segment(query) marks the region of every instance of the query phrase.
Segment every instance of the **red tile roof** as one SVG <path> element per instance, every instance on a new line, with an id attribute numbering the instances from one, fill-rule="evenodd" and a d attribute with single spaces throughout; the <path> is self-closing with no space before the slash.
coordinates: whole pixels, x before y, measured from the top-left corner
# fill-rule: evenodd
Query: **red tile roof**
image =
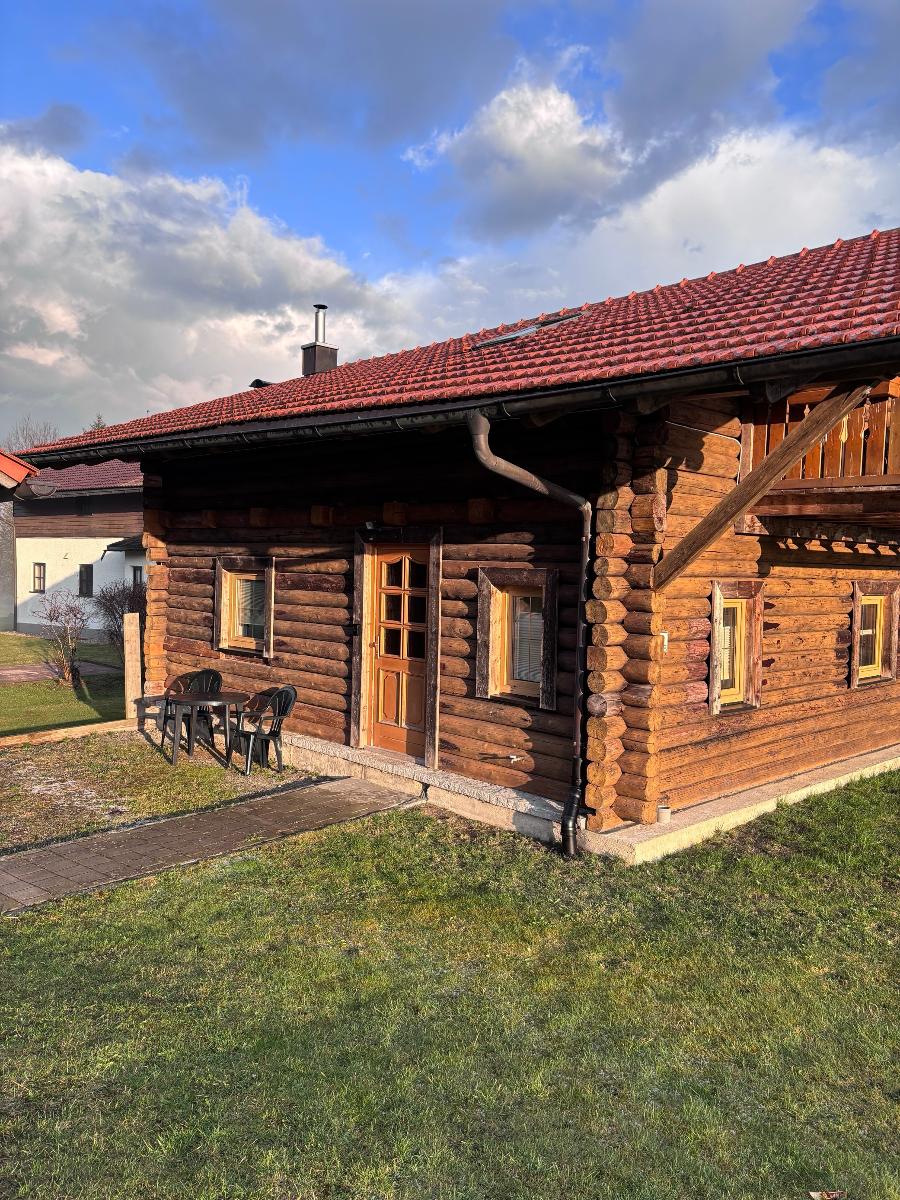
<path id="1" fill-rule="evenodd" d="M 57 493 L 108 489 L 127 489 L 140 488 L 142 484 L 142 473 L 139 465 L 115 459 L 96 464 L 82 464 L 61 469 L 46 468 L 40 471 L 33 482 L 55 484 Z"/>
<path id="2" fill-rule="evenodd" d="M 440 402 L 599 382 L 900 335 L 900 229 L 892 229 L 747 266 L 580 307 L 557 315 L 578 315 L 576 319 L 538 329 L 526 336 L 479 349 L 479 343 L 533 325 L 545 316 L 377 358 L 353 362 L 324 373 L 291 380 L 81 434 L 52 444 L 57 450 L 172 434 L 242 422 Z"/>
<path id="3" fill-rule="evenodd" d="M 8 477 L 20 482 L 36 473 L 36 468 L 19 457 L 0 448 L 0 471 Z"/>

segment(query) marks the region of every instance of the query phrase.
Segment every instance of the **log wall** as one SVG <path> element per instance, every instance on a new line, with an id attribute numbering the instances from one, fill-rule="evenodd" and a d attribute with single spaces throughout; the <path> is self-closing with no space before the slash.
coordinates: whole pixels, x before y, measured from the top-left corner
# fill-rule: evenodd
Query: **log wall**
<path id="1" fill-rule="evenodd" d="M 855 579 L 900 580 L 896 539 L 885 529 L 883 542 L 799 540 L 727 532 L 660 596 L 649 590 L 649 570 L 636 560 L 628 573 L 632 585 L 625 622 L 641 627 L 641 636 L 627 639 L 629 684 L 622 696 L 626 727 L 616 811 L 636 819 L 651 820 L 656 803 L 665 798 L 676 809 L 741 788 L 774 780 L 895 742 L 900 719 L 900 682 L 849 688 L 852 588 Z M 742 395 L 673 403 L 641 421 L 636 434 L 634 518 L 653 509 L 662 524 L 641 531 L 661 553 L 671 549 L 734 485 L 739 473 Z M 708 697 L 712 581 L 762 578 L 764 605 L 761 706 L 710 715 Z M 668 633 L 668 652 L 664 651 L 663 630 Z"/>
<path id="2" fill-rule="evenodd" d="M 354 535 L 368 522 L 393 529 L 441 528 L 443 537 L 440 624 L 439 766 L 444 769 L 562 801 L 571 787 L 576 625 L 580 559 L 580 514 L 505 483 L 479 467 L 463 430 L 362 441 L 355 447 L 328 443 L 267 456 L 256 453 L 153 464 L 161 483 L 147 488 L 148 618 L 146 649 L 147 693 L 159 692 L 169 676 L 209 665 L 221 671 L 225 685 L 252 692 L 279 682 L 293 683 L 299 696 L 287 729 L 346 744 L 350 731 Z M 513 700 L 476 698 L 475 674 L 478 568 L 550 568 L 558 571 L 557 707 L 552 713 Z M 599 503 L 597 539 L 618 552 L 618 524 L 628 520 L 628 489 L 616 490 L 629 473 L 630 438 L 621 437 L 619 416 L 565 420 L 538 431 L 497 426 L 491 441 L 499 452 L 589 495 Z M 275 559 L 274 656 L 270 662 L 213 646 L 215 558 L 244 555 Z M 610 558 L 602 576 L 613 588 L 597 618 L 590 668 L 595 682 L 621 689 L 625 681 L 613 666 L 625 657 L 617 647 L 615 595 L 624 587 L 625 560 Z M 613 725 L 592 729 L 592 799 L 612 810 L 614 759 L 622 748 Z"/>
<path id="3" fill-rule="evenodd" d="M 146 689 L 158 692 L 168 676 L 209 665 L 220 670 L 227 685 L 251 692 L 283 681 L 295 684 L 299 698 L 288 729 L 347 744 L 352 690 L 351 635 L 355 533 L 368 523 L 391 529 L 443 531 L 438 764 L 446 770 L 562 801 L 571 779 L 580 527 L 579 514 L 508 484 L 477 466 L 464 430 L 399 435 L 149 464 L 145 540 L 149 554 Z M 734 485 L 739 473 L 745 392 L 675 398 L 649 416 L 622 412 L 563 418 L 537 430 L 517 423 L 497 424 L 491 438 L 496 452 L 590 497 L 594 505 L 586 680 L 588 825 L 602 831 L 627 821 L 653 821 L 661 799 L 681 807 L 895 742 L 900 712 L 900 683 L 849 688 L 850 611 L 854 579 L 900 579 L 896 542 L 781 541 L 771 537 L 728 532 L 661 595 L 653 587 L 654 566 Z M 549 713 L 522 702 L 475 696 L 478 569 L 499 566 L 558 570 L 557 709 Z M 712 584 L 713 580 L 763 579 L 764 619 L 761 707 L 710 715 L 708 690 Z M 275 560 L 274 655 L 271 661 L 213 647 L 215 557 L 252 556 Z"/>

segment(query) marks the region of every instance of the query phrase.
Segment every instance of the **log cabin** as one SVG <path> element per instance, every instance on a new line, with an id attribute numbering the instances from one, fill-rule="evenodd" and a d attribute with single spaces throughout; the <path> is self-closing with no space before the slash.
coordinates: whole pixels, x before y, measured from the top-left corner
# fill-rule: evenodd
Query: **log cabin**
<path id="1" fill-rule="evenodd" d="M 143 464 L 149 601 L 145 648 L 146 690 L 158 692 L 169 675 L 213 665 L 229 685 L 250 691 L 291 681 L 299 697 L 288 726 L 295 761 L 345 773 L 378 765 L 427 783 L 429 798 L 467 795 L 486 820 L 500 807 L 525 831 L 551 827 L 570 856 L 583 830 L 598 834 L 790 776 L 900 742 L 897 665 L 900 606 L 900 230 L 895 229 L 538 317 L 379 358 L 339 365 L 319 308 L 300 377 L 35 447 L 29 461 L 60 467 L 114 455 Z"/>

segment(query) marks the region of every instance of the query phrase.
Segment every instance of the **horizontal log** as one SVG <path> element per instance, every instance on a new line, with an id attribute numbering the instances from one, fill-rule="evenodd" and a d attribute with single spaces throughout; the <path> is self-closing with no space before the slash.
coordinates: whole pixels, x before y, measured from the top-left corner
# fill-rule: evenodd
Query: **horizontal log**
<path id="1" fill-rule="evenodd" d="M 549 733 L 543 733 L 506 724 L 501 724 L 445 713 L 441 717 L 440 726 L 442 735 L 454 735 L 476 741 L 480 740 L 492 750 L 510 752 L 525 751 L 561 759 L 571 765 L 573 749 L 571 724 L 567 736 Z"/>
<path id="2" fill-rule="evenodd" d="M 621 716 L 589 716 L 586 725 L 588 737 L 594 740 L 604 741 L 608 739 L 613 740 L 620 740 L 627 731 L 627 724 Z"/>
<path id="3" fill-rule="evenodd" d="M 546 779 L 565 782 L 570 779 L 572 770 L 570 761 L 529 751 L 523 748 L 513 749 L 487 744 L 480 739 L 472 739 L 447 730 L 442 726 L 440 731 L 439 744 L 441 753 L 449 753 L 470 761 L 501 768 L 510 768 Z"/>
<path id="4" fill-rule="evenodd" d="M 214 588 L 210 585 L 206 585 L 174 582 L 169 585 L 168 592 L 169 598 L 173 600 L 180 596 L 185 596 L 198 598 L 202 598 L 212 601 L 214 593 Z"/>
<path id="5" fill-rule="evenodd" d="M 569 793 L 570 787 L 568 783 L 558 780 L 547 779 L 527 772 L 472 760 L 445 750 L 440 752 L 440 764 L 443 769 L 450 770 L 471 778 L 481 779 L 501 786 L 514 788 L 563 802 Z"/>
<path id="6" fill-rule="evenodd" d="M 486 542 L 459 544 L 448 544 L 445 539 L 442 550 L 443 563 L 461 562 L 471 565 L 483 564 L 488 565 L 495 563 L 502 567 L 511 562 L 545 563 L 551 565 L 561 563 L 576 564 L 579 560 L 579 549 L 573 537 L 567 544 L 555 545 L 497 543 Z"/>
<path id="7" fill-rule="evenodd" d="M 573 730 L 573 723 L 570 717 L 537 709 L 510 701 L 492 701 L 449 694 L 443 684 L 439 701 L 441 722 L 449 715 L 542 733 L 561 735 L 571 739 Z"/>
<path id="8" fill-rule="evenodd" d="M 347 608 L 307 606 L 287 606 L 276 604 L 273 611 L 276 626 L 282 626 L 286 632 L 298 626 L 307 626 L 311 625 L 342 629 L 351 624 L 351 614 Z"/>
<path id="9" fill-rule="evenodd" d="M 620 693 L 611 692 L 590 694 L 587 698 L 585 705 L 587 712 L 595 717 L 617 717 L 624 711 Z"/>
<path id="10" fill-rule="evenodd" d="M 623 622 L 628 614 L 628 610 L 620 601 L 612 599 L 592 599 L 587 602 L 586 609 L 586 617 L 588 622 L 598 624 Z"/>
<path id="11" fill-rule="evenodd" d="M 346 593 L 348 588 L 347 574 L 350 566 L 344 560 L 335 560 L 335 562 L 344 564 L 342 569 L 324 570 L 330 564 L 318 562 L 314 565 L 322 570 L 305 570 L 277 571 L 275 578 L 276 594 L 293 592 L 314 591 L 329 593 Z"/>

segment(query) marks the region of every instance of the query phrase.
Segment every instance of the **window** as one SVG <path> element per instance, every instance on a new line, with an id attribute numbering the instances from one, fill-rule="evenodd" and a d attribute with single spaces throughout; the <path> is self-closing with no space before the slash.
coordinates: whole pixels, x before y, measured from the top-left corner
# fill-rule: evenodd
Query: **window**
<path id="1" fill-rule="evenodd" d="M 517 698 L 549 710 L 556 707 L 557 572 L 548 570 L 525 570 L 481 569 L 479 573 L 478 618 L 476 653 L 476 695 L 482 698 Z"/>
<path id="2" fill-rule="evenodd" d="M 501 591 L 501 618 L 502 628 L 500 645 L 506 650 L 498 658 L 498 690 L 506 693 L 533 696 L 539 696 L 542 666 L 543 620 L 543 592 L 516 588 Z"/>
<path id="3" fill-rule="evenodd" d="M 46 589 L 46 564 L 43 562 L 35 562 L 33 565 L 33 574 L 32 591 L 35 593 L 44 593 Z"/>
<path id="4" fill-rule="evenodd" d="M 143 568 L 139 565 L 132 565 L 132 587 L 139 587 L 143 582 Z"/>
<path id="5" fill-rule="evenodd" d="M 230 569 L 228 560 L 218 560 L 216 568 L 215 642 L 218 648 L 236 650 L 271 657 L 272 627 L 272 614 L 274 595 L 274 568 L 243 569 L 243 562 L 234 561 L 235 569 Z"/>
<path id="6" fill-rule="evenodd" d="M 850 680 L 851 688 L 896 678 L 897 652 L 898 595 L 900 595 L 900 582 L 863 581 L 854 583 Z"/>
<path id="7" fill-rule="evenodd" d="M 256 649 L 261 649 L 265 626 L 264 607 L 265 583 L 263 574 L 239 574 L 229 574 L 229 615 L 228 640 L 230 645 Z"/>
<path id="8" fill-rule="evenodd" d="M 710 711 L 714 714 L 728 710 L 758 706 L 760 702 L 762 635 L 762 581 L 728 581 L 713 583 L 713 616 L 710 663 L 709 692 Z"/>
<path id="9" fill-rule="evenodd" d="M 93 564 L 81 564 L 79 567 L 79 596 L 84 597 L 93 597 Z"/>
<path id="10" fill-rule="evenodd" d="M 750 601 L 740 599 L 723 599 L 722 606 L 720 653 L 720 679 L 719 700 L 721 705 L 743 703 L 745 699 L 745 685 L 747 670 L 747 609 Z"/>

